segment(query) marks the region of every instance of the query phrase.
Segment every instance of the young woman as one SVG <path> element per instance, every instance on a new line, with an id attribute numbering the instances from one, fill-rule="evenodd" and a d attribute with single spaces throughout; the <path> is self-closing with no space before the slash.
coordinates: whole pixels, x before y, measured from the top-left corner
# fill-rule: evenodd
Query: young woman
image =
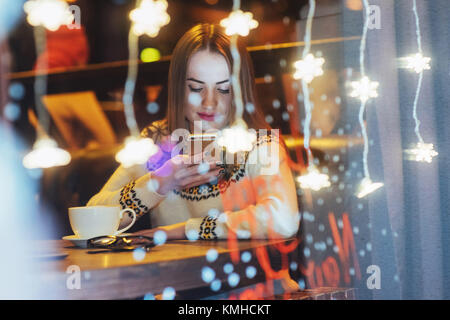
<path id="1" fill-rule="evenodd" d="M 220 166 L 212 162 L 205 165 L 184 163 L 182 155 L 171 156 L 172 144 L 170 136 L 176 129 L 183 128 L 190 131 L 222 129 L 234 123 L 235 108 L 231 83 L 232 59 L 229 38 L 218 25 L 200 24 L 189 30 L 178 42 L 172 56 L 169 72 L 168 86 L 169 90 L 167 116 L 164 120 L 155 122 L 143 130 L 142 135 L 150 137 L 161 147 L 159 153 L 151 157 L 146 165 L 129 168 L 119 167 L 99 193 L 90 200 L 88 205 L 119 205 L 134 209 L 138 216 L 149 214 L 153 228 L 138 233 L 152 236 L 157 230 L 165 230 L 168 239 L 224 239 L 230 236 L 241 238 L 288 238 L 296 235 L 299 225 L 299 216 L 295 184 L 286 160 L 286 153 L 278 138 L 272 134 L 260 134 L 250 151 L 245 154 L 245 163 L 229 166 Z M 240 82 L 244 106 L 254 106 L 244 111 L 243 117 L 249 127 L 257 130 L 270 129 L 262 116 L 257 103 L 253 68 L 246 47 L 239 43 L 241 61 Z M 127 225 L 131 217 L 124 217 L 120 225 Z M 268 165 L 276 168 L 268 174 L 264 170 Z"/>

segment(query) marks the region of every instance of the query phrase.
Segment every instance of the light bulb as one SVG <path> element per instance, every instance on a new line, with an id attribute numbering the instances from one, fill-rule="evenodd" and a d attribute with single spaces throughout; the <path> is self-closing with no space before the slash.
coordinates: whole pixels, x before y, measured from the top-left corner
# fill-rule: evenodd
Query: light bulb
<path id="1" fill-rule="evenodd" d="M 142 164 L 146 163 L 151 156 L 158 152 L 158 146 L 154 144 L 153 140 L 149 138 L 138 138 L 131 136 L 126 139 L 124 148 L 119 151 L 116 155 L 116 160 L 120 163 L 126 168 L 130 167 L 134 165 Z"/>
<path id="2" fill-rule="evenodd" d="M 71 158 L 70 154 L 66 151 L 57 147 L 57 143 L 53 139 L 47 138 L 43 138 L 37 140 L 33 147 L 33 150 L 26 155 L 23 160 L 23 166 L 29 169 L 48 168 L 58 166 L 62 166 L 66 165 L 70 162 Z"/>
<path id="3" fill-rule="evenodd" d="M 253 19 L 253 14 L 250 12 L 244 12 L 241 10 L 236 10 L 231 12 L 228 18 L 223 19 L 220 21 L 220 25 L 225 28 L 226 35 L 236 35 L 247 36 L 250 30 L 258 27 L 258 22 Z"/>
<path id="4" fill-rule="evenodd" d="M 357 194 L 355 195 L 359 198 L 363 198 L 380 188 L 385 185 L 382 183 L 373 183 L 371 179 L 366 177 L 362 181 L 358 188 Z"/>
<path id="5" fill-rule="evenodd" d="M 130 12 L 130 19 L 132 20 L 133 24 L 132 28 L 134 33 L 139 36 L 145 34 L 151 37 L 156 37 L 163 26 L 167 25 L 170 21 L 170 17 L 167 12 L 168 4 L 166 0 L 142 0 L 140 6 Z"/>
<path id="6" fill-rule="evenodd" d="M 299 60 L 294 63 L 294 66 L 296 70 L 293 76 L 295 80 L 301 79 L 309 83 L 316 77 L 324 74 L 322 67 L 325 62 L 325 58 L 317 58 L 312 54 L 308 54 L 303 60 Z"/>
<path id="7" fill-rule="evenodd" d="M 70 10 L 68 4 L 63 0 L 28 0 L 24 5 L 24 10 L 27 15 L 27 20 L 31 26 L 43 26 L 51 31 L 56 31 L 62 25 L 67 25 L 72 23 L 74 19 L 74 16 Z"/>

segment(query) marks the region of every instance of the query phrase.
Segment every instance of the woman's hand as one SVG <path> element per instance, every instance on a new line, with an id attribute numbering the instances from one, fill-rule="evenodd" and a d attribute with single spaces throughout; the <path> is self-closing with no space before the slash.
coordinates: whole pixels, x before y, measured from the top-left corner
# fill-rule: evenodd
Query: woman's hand
<path id="1" fill-rule="evenodd" d="M 159 169 L 151 173 L 151 178 L 158 182 L 158 187 L 157 192 L 164 195 L 174 189 L 179 190 L 189 188 L 207 183 L 217 177 L 221 168 L 217 166 L 215 162 L 208 162 L 201 167 L 200 161 L 196 161 L 200 155 L 192 157 L 185 155 L 178 155 L 166 161 Z"/>
<path id="2" fill-rule="evenodd" d="M 136 232 L 135 235 L 140 235 L 147 236 L 153 238 L 155 233 L 158 231 L 162 231 L 166 233 L 167 239 L 168 240 L 181 240 L 186 239 L 185 232 L 185 222 L 181 223 L 180 223 L 172 225 L 166 226 L 150 229 L 148 229 Z"/>

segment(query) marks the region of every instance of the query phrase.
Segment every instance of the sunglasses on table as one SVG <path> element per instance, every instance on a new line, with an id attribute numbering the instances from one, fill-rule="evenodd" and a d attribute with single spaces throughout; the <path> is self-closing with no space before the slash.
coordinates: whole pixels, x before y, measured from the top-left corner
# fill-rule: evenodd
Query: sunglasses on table
<path id="1" fill-rule="evenodd" d="M 104 250 L 88 251 L 87 253 L 93 254 L 97 253 L 110 252 L 124 252 L 133 251 L 137 249 L 143 249 L 147 251 L 151 248 L 155 246 L 152 238 L 146 236 L 138 235 L 132 236 L 101 236 L 89 239 L 87 242 L 87 248 L 102 249 Z"/>

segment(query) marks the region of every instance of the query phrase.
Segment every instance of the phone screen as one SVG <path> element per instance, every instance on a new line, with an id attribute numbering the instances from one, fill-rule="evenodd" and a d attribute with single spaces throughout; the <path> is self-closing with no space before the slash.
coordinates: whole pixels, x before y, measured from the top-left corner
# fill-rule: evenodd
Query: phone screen
<path id="1" fill-rule="evenodd" d="M 209 155 L 213 157 L 215 156 L 215 152 L 217 148 L 217 144 L 215 142 L 217 135 L 213 134 L 192 134 L 188 136 L 189 148 L 189 154 L 192 156 L 198 154 L 204 153 L 205 151 L 209 153 Z"/>
<path id="2" fill-rule="evenodd" d="M 228 165 L 233 166 L 239 163 L 237 159 L 240 159 L 238 154 L 230 154 L 226 152 L 226 148 L 220 146 L 216 143 L 217 135 L 215 134 L 190 134 L 188 138 L 189 147 L 188 154 L 192 156 L 198 154 L 202 154 L 201 161 L 215 161 L 219 163 Z"/>

